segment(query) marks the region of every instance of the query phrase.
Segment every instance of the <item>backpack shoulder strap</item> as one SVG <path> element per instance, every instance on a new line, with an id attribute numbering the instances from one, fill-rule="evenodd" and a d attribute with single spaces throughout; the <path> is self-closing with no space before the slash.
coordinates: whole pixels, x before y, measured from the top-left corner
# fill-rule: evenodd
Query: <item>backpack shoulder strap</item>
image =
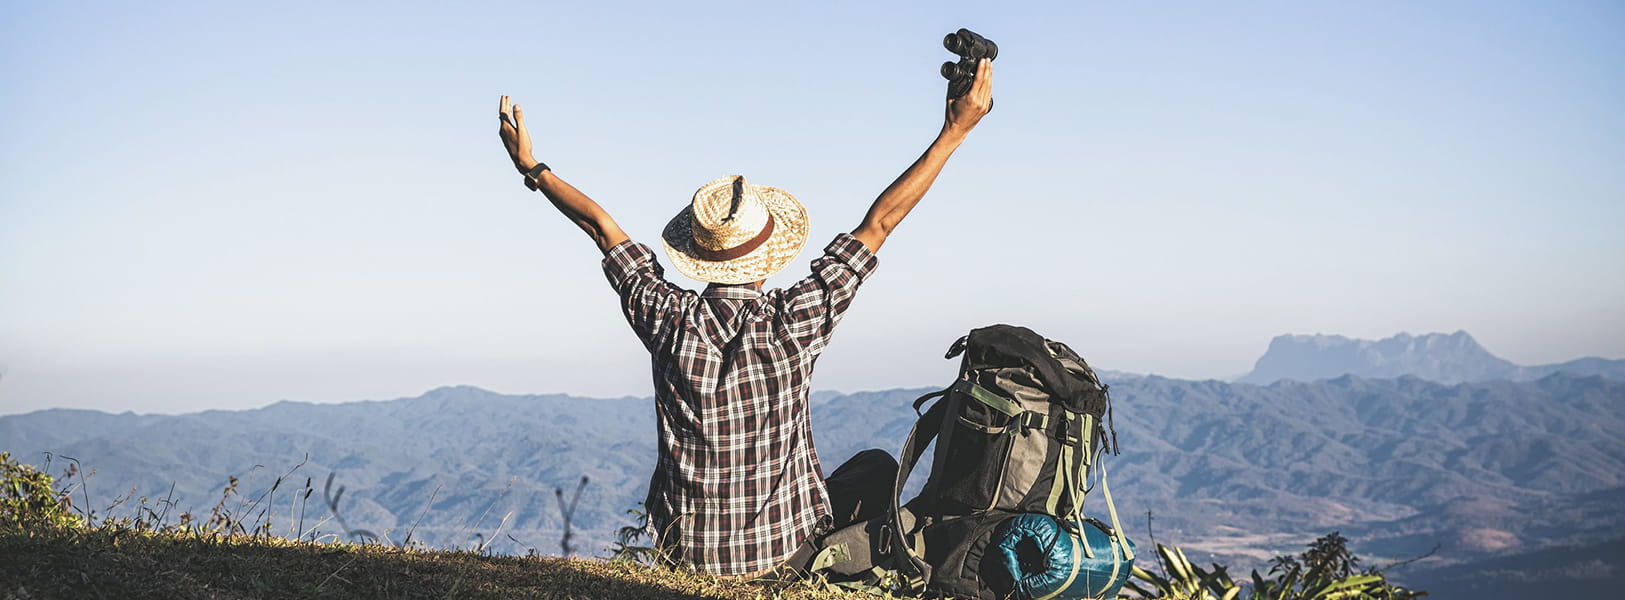
<path id="1" fill-rule="evenodd" d="M 905 484 L 921 456 L 940 430 L 945 410 L 944 403 L 936 402 L 920 416 L 911 430 L 899 455 L 899 466 L 891 496 L 892 501 L 889 515 L 890 545 L 892 552 L 898 559 L 898 568 L 906 578 L 928 578 L 929 568 L 921 556 L 915 553 L 908 542 L 901 518 L 900 498 Z M 921 396 L 914 404 L 916 411 L 926 402 L 946 395 L 951 388 Z"/>
<path id="2" fill-rule="evenodd" d="M 888 566 L 896 565 L 906 581 L 910 576 L 923 579 L 921 568 L 928 574 L 929 566 L 910 549 L 899 503 L 899 498 L 912 470 L 940 429 L 944 408 L 938 403 L 920 415 L 910 432 L 899 457 L 899 469 L 892 489 L 889 509 L 879 531 L 865 536 L 869 540 L 873 552 L 872 559 L 876 569 L 885 570 Z M 833 543 L 821 548 L 808 540 L 767 577 L 788 582 L 796 580 L 850 559 L 850 546 L 846 543 Z M 912 405 L 918 414 L 922 406 L 934 398 L 940 398 L 948 393 L 951 388 L 922 395 Z M 837 534 L 850 530 L 846 527 L 830 533 Z M 880 557 L 889 557 L 891 561 L 882 561 Z"/>

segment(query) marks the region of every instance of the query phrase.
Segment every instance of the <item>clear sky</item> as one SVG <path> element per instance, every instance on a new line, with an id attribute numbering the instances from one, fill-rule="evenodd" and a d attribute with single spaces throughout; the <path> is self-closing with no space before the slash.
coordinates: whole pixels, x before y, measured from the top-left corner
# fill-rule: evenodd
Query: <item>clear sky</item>
<path id="1" fill-rule="evenodd" d="M 846 391 L 943 384 L 955 369 L 939 352 L 968 328 L 995 322 L 1022 323 L 1070 344 L 1100 367 L 1192 379 L 1244 374 L 1276 334 L 1324 332 L 1364 338 L 1467 329 L 1493 352 L 1523 365 L 1625 355 L 1625 8 L 1619 2 L 784 2 L 223 3 L 13 2 L 0 6 L 0 414 L 56 407 L 165 412 L 411 396 L 438 385 L 471 384 L 509 393 L 651 394 L 646 356 L 621 318 L 591 242 L 519 181 L 497 141 L 497 96 L 509 93 L 525 108 L 541 160 L 605 205 L 634 238 L 651 243 L 702 182 L 735 173 L 794 192 L 810 209 L 813 239 L 802 259 L 768 285 L 791 283 L 828 239 L 855 226 L 874 197 L 925 148 L 941 123 L 940 36 L 965 25 L 999 42 L 994 108 L 881 253 L 881 262 L 820 362 L 813 386 Z"/>

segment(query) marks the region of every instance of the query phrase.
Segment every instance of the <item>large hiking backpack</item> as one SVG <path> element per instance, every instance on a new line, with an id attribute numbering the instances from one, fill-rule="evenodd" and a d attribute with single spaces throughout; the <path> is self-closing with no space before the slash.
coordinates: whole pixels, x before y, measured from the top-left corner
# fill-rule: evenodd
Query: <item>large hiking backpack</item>
<path id="1" fill-rule="evenodd" d="M 1024 600 L 1091 598 L 1114 598 L 1132 568 L 1133 546 L 1123 535 L 1109 491 L 1102 485 L 1112 526 L 1082 516 L 1091 473 L 1105 481 L 1100 455 L 1116 449 L 1107 389 L 1086 362 L 1068 347 L 1019 326 L 995 325 L 975 330 L 952 345 L 945 358 L 963 355 L 959 376 L 949 388 L 922 397 L 913 404 L 920 417 L 902 447 L 890 514 L 830 533 L 815 544 L 819 548 L 808 569 L 933 595 L 963 598 L 1018 598 Z M 896 502 L 910 473 L 934 438 L 936 443 L 930 475 L 920 494 L 904 506 Z"/>

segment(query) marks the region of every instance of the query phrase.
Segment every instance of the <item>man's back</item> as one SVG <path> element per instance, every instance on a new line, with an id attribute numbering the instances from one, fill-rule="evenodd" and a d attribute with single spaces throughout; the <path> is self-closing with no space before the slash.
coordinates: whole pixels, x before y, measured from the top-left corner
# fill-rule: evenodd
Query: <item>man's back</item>
<path id="1" fill-rule="evenodd" d="M 876 266 L 875 256 L 851 235 L 841 234 L 813 264 L 813 273 L 790 288 L 763 293 L 749 286 L 711 286 L 699 295 L 668 283 L 652 251 L 630 240 L 612 248 L 604 260 L 605 273 L 620 297 L 628 321 L 650 352 L 655 386 L 660 455 L 646 504 L 656 542 L 678 554 L 673 557 L 711 572 L 734 576 L 765 571 L 790 555 L 831 513 L 808 420 L 807 393 L 812 367 L 861 283 Z"/>

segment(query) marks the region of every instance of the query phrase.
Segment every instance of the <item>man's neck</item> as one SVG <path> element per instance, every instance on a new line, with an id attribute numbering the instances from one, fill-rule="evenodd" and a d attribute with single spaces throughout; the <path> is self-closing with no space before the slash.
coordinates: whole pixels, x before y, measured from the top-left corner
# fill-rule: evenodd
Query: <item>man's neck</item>
<path id="1" fill-rule="evenodd" d="M 762 281 L 739 284 L 724 284 L 710 283 L 701 294 L 702 297 L 722 297 L 742 299 L 758 297 L 762 294 Z"/>
<path id="2" fill-rule="evenodd" d="M 709 283 L 706 289 L 721 288 L 741 288 L 761 292 L 765 279 L 753 282 L 738 284 Z"/>

